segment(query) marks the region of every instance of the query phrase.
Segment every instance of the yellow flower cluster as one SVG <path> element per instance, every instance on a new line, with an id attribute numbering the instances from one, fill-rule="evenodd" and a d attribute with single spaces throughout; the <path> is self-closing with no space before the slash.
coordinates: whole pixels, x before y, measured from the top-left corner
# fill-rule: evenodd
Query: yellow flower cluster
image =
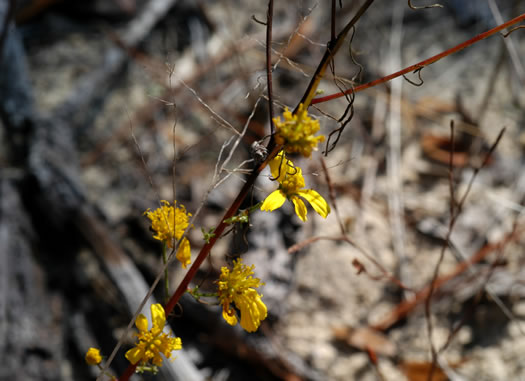
<path id="1" fill-rule="evenodd" d="M 191 214 L 186 212 L 184 205 L 176 207 L 176 200 L 172 206 L 167 200 L 161 200 L 162 206 L 153 211 L 146 210 L 144 214 L 151 220 L 151 227 L 156 233 L 153 238 L 164 242 L 168 248 L 173 248 L 177 241 L 181 238 L 189 224 L 189 218 Z M 178 248 L 176 257 L 181 263 L 184 269 L 191 262 L 191 248 L 188 239 L 184 238 Z"/>
<path id="2" fill-rule="evenodd" d="M 248 332 L 253 332 L 257 330 L 260 325 L 261 321 L 267 317 L 267 309 L 256 289 L 263 284 L 259 278 L 252 278 L 254 265 L 249 267 L 243 264 L 241 257 L 233 262 L 233 268 L 231 271 L 226 267 L 221 267 L 221 274 L 218 283 L 218 288 L 219 300 L 223 308 L 223 317 L 227 323 L 233 326 L 237 324 L 238 320 L 236 311 L 231 304 L 234 303 L 236 308 L 240 311 L 240 326 Z"/>
<path id="3" fill-rule="evenodd" d="M 277 143 L 284 146 L 287 153 L 299 153 L 306 157 L 310 157 L 313 150 L 317 150 L 317 144 L 324 141 L 325 137 L 322 135 L 316 137 L 312 136 L 319 131 L 320 127 L 319 121 L 311 118 L 308 114 L 306 109 L 301 103 L 296 114 L 292 114 L 292 112 L 286 108 L 283 114 L 283 122 L 280 117 L 272 118 L 276 128 L 276 132 L 275 139 Z"/>
<path id="4" fill-rule="evenodd" d="M 142 313 L 138 316 L 135 322 L 136 326 L 139 331 L 136 335 L 139 340 L 135 347 L 126 352 L 125 357 L 134 365 L 138 363 L 145 365 L 150 362 L 156 366 L 162 366 L 163 360 L 161 354 L 170 359 L 173 350 L 180 350 L 182 347 L 181 339 L 176 337 L 169 337 L 172 335 L 162 332 L 166 321 L 165 312 L 161 304 L 155 304 L 150 307 L 152 318 L 152 328 L 148 331 L 148 320 Z"/>
<path id="5" fill-rule="evenodd" d="M 307 220 L 307 209 L 301 197 L 307 200 L 316 212 L 325 219 L 330 212 L 330 207 L 324 198 L 317 192 L 311 189 L 303 189 L 305 185 L 304 179 L 301 168 L 294 166 L 291 160 L 287 159 L 282 151 L 275 157 L 269 163 L 272 175 L 280 184 L 278 189 L 268 195 L 261 206 L 261 210 L 266 211 L 272 211 L 277 209 L 282 206 L 287 199 L 291 201 L 294 205 L 296 214 L 303 222 Z"/>
<path id="6" fill-rule="evenodd" d="M 85 360 L 88 365 L 97 365 L 101 363 L 102 359 L 101 355 L 100 354 L 100 350 L 96 348 L 90 347 L 87 352 L 85 356 Z"/>

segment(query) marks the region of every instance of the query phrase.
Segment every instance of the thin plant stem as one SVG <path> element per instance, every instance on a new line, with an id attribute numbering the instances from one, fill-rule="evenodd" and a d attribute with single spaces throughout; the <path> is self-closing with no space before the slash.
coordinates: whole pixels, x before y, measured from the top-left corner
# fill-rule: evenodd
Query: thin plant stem
<path id="1" fill-rule="evenodd" d="M 164 289 L 165 287 L 164 293 L 165 291 L 164 299 L 164 303 L 167 303 L 169 296 L 169 279 L 168 268 L 166 265 L 168 261 L 168 257 L 166 247 L 166 242 L 162 242 L 162 256 L 164 268 Z"/>
<path id="2" fill-rule="evenodd" d="M 338 35 L 335 40 L 330 41 L 324 55 L 321 60 L 304 95 L 294 111 L 295 114 L 301 102 L 306 110 L 309 107 L 314 97 L 319 84 L 324 76 L 325 72 L 331 61 L 343 44 L 345 38 L 349 32 L 373 2 L 375 0 L 367 0 L 359 9 L 356 14 Z"/>
<path id="3" fill-rule="evenodd" d="M 273 139 L 269 143 L 267 148 L 268 154 L 265 160 L 254 169 L 241 189 L 238 195 L 224 215 L 220 222 L 214 230 L 215 235 L 202 247 L 197 257 L 174 293 L 164 307 L 167 316 L 171 313 L 184 293 L 186 292 L 191 281 L 217 241 L 220 238 L 228 224 L 227 220 L 236 215 L 239 208 L 261 172 L 283 147 L 275 143 Z M 304 95 L 298 104 L 293 113 L 296 113 L 301 103 L 308 107 L 313 97 L 330 61 L 338 50 L 342 45 L 345 37 L 351 29 L 365 12 L 374 0 L 367 0 L 360 8 L 354 17 L 337 37 L 335 41 L 331 41 Z M 127 381 L 135 371 L 137 365 L 130 365 L 118 380 L 121 381 Z"/>
<path id="4" fill-rule="evenodd" d="M 389 81 L 398 77 L 414 71 L 418 71 L 425 67 L 438 61 L 443 58 L 460 51 L 475 43 L 487 38 L 508 27 L 524 20 L 525 20 L 525 13 L 509 21 L 474 37 L 452 48 L 399 71 L 389 75 L 345 91 L 317 98 L 311 100 L 311 105 L 325 102 L 342 97 L 349 94 L 358 92 Z"/>
<path id="5" fill-rule="evenodd" d="M 269 153 L 265 161 L 258 166 L 250 175 L 237 197 L 232 204 L 221 220 L 218 226 L 214 229 L 215 235 L 201 249 L 200 253 L 173 295 L 165 306 L 165 310 L 167 315 L 171 312 L 179 300 L 186 290 L 190 282 L 214 245 L 217 240 L 222 234 L 228 224 L 224 221 L 235 215 L 241 204 L 261 172 L 276 155 L 280 151 L 281 147 L 270 142 L 268 149 Z M 351 20 L 339 34 L 335 41 L 331 41 L 328 48 L 319 65 L 303 97 L 294 110 L 294 115 L 302 102 L 306 108 L 314 96 L 318 85 L 324 74 L 330 60 L 342 45 L 345 37 L 351 29 L 365 12 L 374 0 L 367 0 L 360 8 Z"/>
<path id="6" fill-rule="evenodd" d="M 273 121 L 274 114 L 273 107 L 273 97 L 272 74 L 271 55 L 272 51 L 271 47 L 272 41 L 272 35 L 273 13 L 273 0 L 269 0 L 268 5 L 266 29 L 267 30 L 266 37 L 266 60 L 267 82 L 269 120 L 270 126 L 270 132 L 273 138 L 275 131 L 275 127 Z"/>
<path id="7" fill-rule="evenodd" d="M 438 260 L 434 268 L 434 272 L 429 287 L 428 295 L 425 301 L 425 310 L 427 333 L 430 345 L 432 360 L 432 365 L 428 377 L 428 381 L 432 381 L 432 376 L 437 360 L 438 353 L 432 340 L 433 326 L 432 322 L 431 309 L 432 298 L 435 290 L 442 262 L 443 262 L 446 250 L 456 223 L 461 213 L 467 197 L 478 174 L 486 165 L 492 154 L 498 145 L 505 132 L 505 128 L 502 128 L 495 141 L 490 148 L 485 157 L 481 165 L 475 169 L 469 181 L 465 192 L 456 206 L 456 210 L 450 217 L 448 229 L 445 238 L 445 242 L 442 246 Z M 450 209 L 451 214 L 455 210 L 451 204 Z M 454 140 L 453 142 L 451 156 L 453 156 L 454 144 Z M 451 124 L 451 132 L 454 132 L 453 124 Z M 454 196 L 450 202 L 453 203 L 455 199 Z M 449 162 L 452 163 L 452 157 Z"/>
<path id="8" fill-rule="evenodd" d="M 213 247 L 228 225 L 227 220 L 235 215 L 247 194 L 248 194 L 256 179 L 269 162 L 280 150 L 281 146 L 276 145 L 263 163 L 262 163 L 251 173 L 243 187 L 221 220 L 221 221 L 214 230 L 215 235 L 202 247 L 200 252 L 191 267 L 166 305 L 165 310 L 166 314 L 169 315 L 181 297 L 186 291 L 191 281 L 199 268 L 206 258 Z"/>

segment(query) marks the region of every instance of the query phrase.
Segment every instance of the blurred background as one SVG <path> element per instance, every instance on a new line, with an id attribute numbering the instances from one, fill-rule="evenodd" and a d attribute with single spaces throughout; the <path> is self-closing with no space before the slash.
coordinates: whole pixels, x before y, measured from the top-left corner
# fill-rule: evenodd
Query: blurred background
<path id="1" fill-rule="evenodd" d="M 253 212 L 249 226 L 236 226 L 220 239 L 193 282 L 205 291 L 213 291 L 221 267 L 242 255 L 244 263 L 255 264 L 269 314 L 257 333 L 249 334 L 222 321 L 220 306 L 199 303 L 186 295 L 168 320 L 176 335 L 182 338 L 183 350 L 155 376 L 145 375 L 136 379 L 195 380 L 525 380 L 525 290 L 524 253 L 525 31 L 519 28 L 505 39 L 498 33 L 420 71 L 344 98 L 310 107 L 324 135 L 345 126 L 335 148 L 324 157 L 324 146 L 309 159 L 293 158 L 303 170 L 307 188 L 314 188 L 330 202 L 333 211 L 325 221 L 310 209 L 306 224 L 297 219 L 290 204 L 272 213 Z M 175 200 L 196 217 L 189 234 L 194 258 L 204 243 L 201 230 L 213 229 L 236 196 L 253 163 L 249 147 L 269 134 L 265 50 L 267 2 L 244 0 L 97 0 L 77 2 L 60 0 L 2 0 L 0 8 L 0 380 L 94 380 L 99 372 L 83 362 L 88 347 L 98 347 L 109 357 L 162 266 L 160 243 L 153 239 L 144 210 L 158 207 L 160 199 Z M 444 51 L 525 12 L 525 4 L 518 0 L 440 0 L 441 7 L 411 9 L 406 1 L 376 0 L 356 25 L 319 89 L 326 95 L 377 79 Z M 276 115 L 298 104 L 330 40 L 331 3 L 323 1 L 296 0 L 275 2 L 273 25 L 273 93 Z M 243 209 L 264 199 L 276 186 L 265 170 L 244 203 Z M 336 30 L 340 30 L 354 15 L 362 1 L 336 1 Z M 110 368 L 118 376 L 128 366 L 123 354 L 134 342 L 129 333 Z M 170 284 L 173 291 L 186 273 L 177 262 L 170 266 Z M 433 302 L 425 303 L 434 276 Z M 433 3 L 413 0 L 414 8 Z M 162 301 L 162 286 L 153 295 Z M 432 362 L 432 347 L 439 356 Z"/>

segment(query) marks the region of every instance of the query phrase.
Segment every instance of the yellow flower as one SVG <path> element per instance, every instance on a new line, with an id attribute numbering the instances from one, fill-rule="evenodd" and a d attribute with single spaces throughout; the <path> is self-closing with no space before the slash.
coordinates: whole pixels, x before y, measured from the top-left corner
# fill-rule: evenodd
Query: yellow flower
<path id="1" fill-rule="evenodd" d="M 308 114 L 306 109 L 300 104 L 297 112 L 294 116 L 286 107 L 283 116 L 284 120 L 282 122 L 280 117 L 272 118 L 276 128 L 276 132 L 275 139 L 278 144 L 284 145 L 287 153 L 299 153 L 306 157 L 310 157 L 313 150 L 317 150 L 317 144 L 324 141 L 325 137 L 322 135 L 316 137 L 312 136 L 320 130 L 319 121 L 311 118 Z"/>
<path id="2" fill-rule="evenodd" d="M 152 238 L 165 242 L 168 248 L 173 248 L 176 242 L 181 238 L 189 224 L 189 218 L 191 214 L 186 212 L 184 205 L 176 207 L 176 200 L 173 206 L 166 200 L 161 200 L 162 206 L 153 211 L 147 210 L 144 214 L 151 220 L 152 228 L 156 233 Z M 184 237 L 177 251 L 176 257 L 182 264 L 184 269 L 191 261 L 191 248 L 188 240 Z"/>
<path id="3" fill-rule="evenodd" d="M 97 365 L 102 362 L 102 358 L 100 354 L 100 350 L 96 348 L 90 347 L 87 352 L 85 356 L 85 360 L 88 365 Z"/>
<path id="4" fill-rule="evenodd" d="M 221 267 L 221 274 L 218 283 L 218 288 L 219 300 L 223 307 L 223 317 L 227 323 L 233 326 L 238 322 L 236 310 L 231 306 L 232 302 L 240 312 L 240 326 L 248 332 L 253 332 L 257 330 L 261 321 L 267 317 L 267 309 L 261 298 L 262 296 L 254 289 L 264 284 L 257 278 L 252 278 L 254 265 L 249 267 L 243 264 L 241 257 L 233 262 L 234 266 L 232 271 L 225 267 Z"/>
<path id="5" fill-rule="evenodd" d="M 269 163 L 272 175 L 280 184 L 279 188 L 273 192 L 266 198 L 261 206 L 261 211 L 272 211 L 282 206 L 287 199 L 291 200 L 294 205 L 296 214 L 303 222 L 307 220 L 307 209 L 301 197 L 307 200 L 312 206 L 315 211 L 325 219 L 330 212 L 330 207 L 324 198 L 317 192 L 311 189 L 303 189 L 305 184 L 301 169 L 293 165 L 292 161 L 286 158 L 282 151 L 273 159 Z"/>
<path id="6" fill-rule="evenodd" d="M 151 361 L 152 365 L 161 366 L 163 361 L 160 354 L 162 354 L 167 358 L 171 357 L 172 351 L 182 349 L 181 339 L 176 337 L 169 337 L 172 335 L 162 332 L 166 321 L 165 316 L 165 312 L 161 304 L 155 304 L 151 306 L 152 324 L 151 330 L 148 330 L 148 319 L 141 313 L 137 318 L 135 324 L 139 331 L 136 335 L 139 340 L 135 347 L 126 352 L 125 357 L 134 365 L 140 362 L 142 366 Z"/>
<path id="7" fill-rule="evenodd" d="M 191 262 L 191 249 L 190 244 L 187 238 L 184 238 L 181 243 L 177 251 L 176 257 L 181 263 L 183 268 L 185 269 Z"/>

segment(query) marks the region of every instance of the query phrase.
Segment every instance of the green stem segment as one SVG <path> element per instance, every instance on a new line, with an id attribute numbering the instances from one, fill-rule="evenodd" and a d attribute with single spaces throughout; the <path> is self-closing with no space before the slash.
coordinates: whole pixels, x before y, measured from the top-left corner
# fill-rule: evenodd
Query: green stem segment
<path id="1" fill-rule="evenodd" d="M 204 297 L 208 298 L 209 297 L 217 297 L 220 295 L 216 292 L 200 292 L 198 286 L 196 286 L 193 290 L 189 289 L 187 290 L 188 294 L 189 294 L 194 297 L 197 301 L 201 298 Z"/>

